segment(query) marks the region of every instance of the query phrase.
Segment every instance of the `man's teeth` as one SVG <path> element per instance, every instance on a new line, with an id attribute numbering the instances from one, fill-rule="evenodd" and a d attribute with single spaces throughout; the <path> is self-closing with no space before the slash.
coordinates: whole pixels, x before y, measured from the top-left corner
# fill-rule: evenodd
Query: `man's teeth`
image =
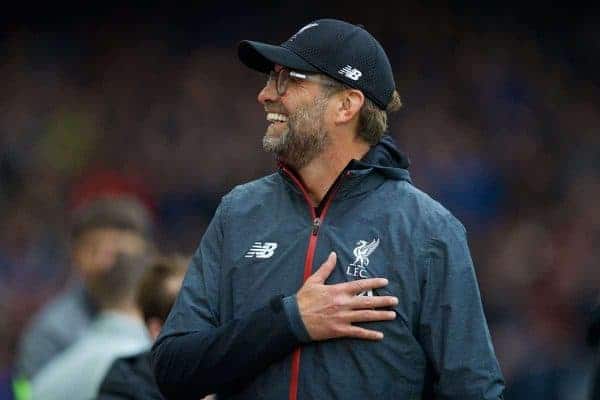
<path id="1" fill-rule="evenodd" d="M 277 113 L 267 113 L 266 119 L 270 122 L 287 122 L 288 118 L 285 115 Z"/>

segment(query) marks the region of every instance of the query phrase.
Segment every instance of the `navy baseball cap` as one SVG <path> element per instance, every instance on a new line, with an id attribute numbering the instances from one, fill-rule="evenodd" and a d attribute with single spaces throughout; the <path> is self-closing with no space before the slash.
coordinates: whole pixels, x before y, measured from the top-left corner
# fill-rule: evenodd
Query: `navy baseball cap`
<path id="1" fill-rule="evenodd" d="M 250 68 L 265 73 L 271 71 L 276 63 L 288 68 L 307 72 L 322 73 L 353 88 L 361 90 L 365 96 L 371 100 L 380 108 L 385 110 L 395 89 L 395 84 L 391 65 L 385 52 L 377 40 L 361 26 L 334 19 L 320 19 L 306 25 L 280 45 L 276 45 L 246 40 L 240 42 L 238 48 L 238 56 L 243 63 Z"/>

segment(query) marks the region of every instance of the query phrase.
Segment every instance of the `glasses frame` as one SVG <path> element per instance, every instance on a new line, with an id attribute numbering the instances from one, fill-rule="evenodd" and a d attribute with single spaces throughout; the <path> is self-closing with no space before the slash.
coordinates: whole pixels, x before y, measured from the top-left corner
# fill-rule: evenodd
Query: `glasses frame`
<path id="1" fill-rule="evenodd" d="M 286 92 L 290 81 L 294 79 L 314 82 L 326 86 L 335 86 L 336 84 L 328 78 L 322 76 L 318 74 L 298 71 L 285 68 L 282 68 L 278 71 L 271 70 L 267 76 L 267 86 L 274 80 L 277 93 L 279 96 L 283 96 Z"/>

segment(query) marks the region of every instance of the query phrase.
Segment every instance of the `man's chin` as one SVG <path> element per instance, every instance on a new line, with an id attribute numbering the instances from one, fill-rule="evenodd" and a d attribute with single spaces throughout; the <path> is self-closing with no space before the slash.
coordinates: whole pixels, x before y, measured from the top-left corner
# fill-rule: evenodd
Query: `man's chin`
<path id="1" fill-rule="evenodd" d="M 265 151 L 278 154 L 283 150 L 284 144 L 284 137 L 285 133 L 274 133 L 267 130 L 263 138 L 263 147 Z"/>
<path id="2" fill-rule="evenodd" d="M 287 124 L 288 123 L 271 123 L 267 128 L 265 134 L 265 136 L 275 139 L 278 139 L 284 137 L 288 132 L 289 128 Z"/>

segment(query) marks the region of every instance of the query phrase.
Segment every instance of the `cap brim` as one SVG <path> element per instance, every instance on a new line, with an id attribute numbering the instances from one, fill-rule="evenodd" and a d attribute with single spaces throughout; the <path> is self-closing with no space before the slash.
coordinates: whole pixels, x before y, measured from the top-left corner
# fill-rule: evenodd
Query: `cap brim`
<path id="1" fill-rule="evenodd" d="M 272 70 L 275 64 L 279 64 L 288 68 L 311 72 L 318 72 L 318 70 L 299 56 L 290 50 L 283 47 L 259 42 L 244 40 L 238 46 L 238 57 L 247 67 L 261 72 L 266 73 Z"/>

